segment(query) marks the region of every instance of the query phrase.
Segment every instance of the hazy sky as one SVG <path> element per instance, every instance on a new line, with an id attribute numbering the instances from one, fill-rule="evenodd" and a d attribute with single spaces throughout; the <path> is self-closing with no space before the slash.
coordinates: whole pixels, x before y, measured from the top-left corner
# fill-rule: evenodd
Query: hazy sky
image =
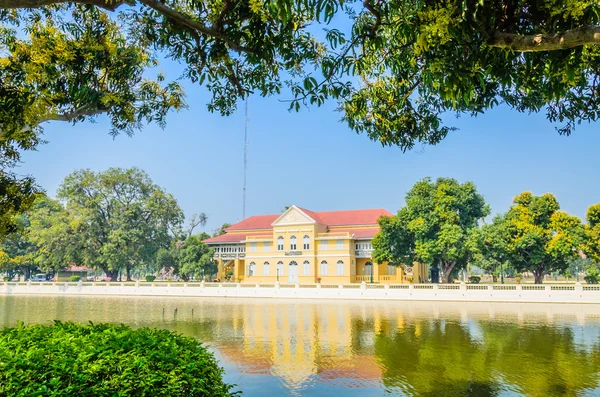
<path id="1" fill-rule="evenodd" d="M 397 148 L 387 148 L 351 131 L 341 122 L 334 101 L 320 108 L 303 109 L 300 113 L 288 113 L 287 105 L 276 98 L 252 98 L 250 102 L 250 135 L 248 168 L 247 215 L 278 213 L 287 205 L 294 204 L 315 211 L 382 207 L 394 212 L 403 205 L 405 194 L 416 181 L 424 177 L 448 176 L 463 181 L 473 181 L 496 213 L 506 211 L 515 195 L 525 190 L 538 194 L 552 191 L 558 198 L 562 209 L 583 218 L 589 205 L 600 202 L 600 167 L 597 153 L 600 146 L 599 124 L 582 124 L 571 137 L 560 136 L 542 114 L 524 115 L 500 107 L 481 117 L 450 118 L 448 122 L 459 128 L 439 145 L 422 147 L 406 153 Z M 206 111 L 208 95 L 204 88 L 186 84 L 190 109 L 169 115 L 166 130 L 151 124 L 133 137 L 121 136 L 114 140 L 108 135 L 109 127 L 106 118 L 100 117 L 97 123 L 71 124 L 56 122 L 45 125 L 47 144 L 40 146 L 38 151 L 25 154 L 18 173 L 33 175 L 51 197 L 65 177 L 75 169 L 88 168 L 98 171 L 113 167 L 138 167 L 149 173 L 153 181 L 174 195 L 188 216 L 195 212 L 206 212 L 209 218 L 205 231 L 210 232 L 225 222 L 234 223 L 242 218 L 243 144 L 244 123 L 243 104 L 234 116 L 226 118 Z"/>

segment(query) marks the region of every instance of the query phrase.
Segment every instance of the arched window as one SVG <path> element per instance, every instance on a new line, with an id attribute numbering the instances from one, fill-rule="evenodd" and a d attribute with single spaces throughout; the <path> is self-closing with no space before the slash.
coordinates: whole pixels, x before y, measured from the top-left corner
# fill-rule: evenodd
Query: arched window
<path id="1" fill-rule="evenodd" d="M 263 276 L 270 276 L 270 264 L 267 260 L 263 265 Z"/>
<path id="2" fill-rule="evenodd" d="M 336 275 L 339 276 L 343 276 L 344 274 L 344 262 L 341 260 L 339 260 L 336 265 Z"/>
<path id="3" fill-rule="evenodd" d="M 327 276 L 328 274 L 328 265 L 327 261 L 322 261 L 320 265 L 320 275 L 323 276 Z"/>
<path id="4" fill-rule="evenodd" d="M 309 250 L 310 248 L 310 237 L 307 235 L 306 234 L 303 238 L 303 249 L 305 250 Z"/>
<path id="5" fill-rule="evenodd" d="M 372 264 L 371 262 L 367 262 L 364 267 L 364 275 L 370 276 L 371 274 L 372 276 Z"/>
<path id="6" fill-rule="evenodd" d="M 256 268 L 255 262 L 250 262 L 248 269 L 248 276 L 253 276 L 255 273 L 255 266 Z"/>
<path id="7" fill-rule="evenodd" d="M 277 240 L 278 251 L 283 251 L 284 249 L 284 238 L 281 236 L 279 236 Z"/>
<path id="8" fill-rule="evenodd" d="M 295 236 L 291 236 L 290 239 L 290 249 L 291 251 L 295 251 L 297 247 L 297 240 Z"/>
<path id="9" fill-rule="evenodd" d="M 284 272 L 284 263 L 281 261 L 280 260 L 277 264 L 277 275 L 279 276 L 283 276 Z"/>
<path id="10" fill-rule="evenodd" d="M 310 276 L 310 262 L 308 261 L 304 261 L 303 264 L 303 276 Z"/>

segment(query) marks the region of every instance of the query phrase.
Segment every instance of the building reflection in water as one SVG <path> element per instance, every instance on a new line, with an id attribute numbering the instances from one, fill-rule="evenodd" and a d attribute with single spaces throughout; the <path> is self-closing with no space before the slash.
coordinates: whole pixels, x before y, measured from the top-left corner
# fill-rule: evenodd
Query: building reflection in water
<path id="1" fill-rule="evenodd" d="M 245 395 L 292 394 L 327 395 L 338 390 L 342 395 L 375 395 L 448 396 L 493 396 L 520 394 L 533 396 L 600 395 L 600 308 L 595 305 L 530 305 L 485 303 L 345 302 L 329 301 L 135 298 L 0 297 L 0 325 L 13 325 L 20 320 L 27 323 L 60 320 L 127 323 L 136 326 L 159 326 L 201 339 L 210 345 L 222 361 L 230 378 L 241 386 Z"/>

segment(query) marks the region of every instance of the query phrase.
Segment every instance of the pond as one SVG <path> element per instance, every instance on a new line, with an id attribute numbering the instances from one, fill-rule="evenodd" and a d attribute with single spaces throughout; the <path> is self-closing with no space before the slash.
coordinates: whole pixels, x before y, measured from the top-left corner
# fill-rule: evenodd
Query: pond
<path id="1" fill-rule="evenodd" d="M 198 338 L 210 346 L 227 372 L 226 381 L 238 385 L 244 396 L 513 396 L 599 396 L 600 390 L 600 305 L 553 305 L 478 303 L 370 302 L 182 298 L 13 296 L 0 296 L 0 326 L 14 326 L 19 320 L 28 323 L 49 323 L 53 320 L 125 323 L 135 327 L 160 327 Z"/>

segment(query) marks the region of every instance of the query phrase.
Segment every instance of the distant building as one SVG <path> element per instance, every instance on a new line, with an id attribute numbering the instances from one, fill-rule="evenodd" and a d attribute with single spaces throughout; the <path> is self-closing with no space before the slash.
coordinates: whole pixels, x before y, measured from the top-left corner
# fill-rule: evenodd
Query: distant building
<path id="1" fill-rule="evenodd" d="M 82 281 L 87 278 L 88 272 L 92 272 L 92 270 L 84 266 L 78 266 L 72 265 L 70 266 L 58 271 L 56 275 L 55 281 L 60 282 L 66 282 L 70 281 L 70 276 L 80 276 Z"/>
<path id="2" fill-rule="evenodd" d="M 408 277 L 417 282 L 426 280 L 427 268 L 423 265 L 408 267 L 405 275 L 403 268 L 374 263 L 371 257 L 373 248 L 371 242 L 379 230 L 377 220 L 381 215 L 392 216 L 390 212 L 384 209 L 378 209 L 320 212 L 313 212 L 293 205 L 282 214 L 253 216 L 227 228 L 225 234 L 203 241 L 215 249 L 215 258 L 218 262 L 218 278 L 224 281 L 226 274 L 231 274 L 231 280 L 247 283 L 271 283 L 277 280 L 283 283 L 351 283 L 355 282 L 396 283 L 408 282 Z"/>

